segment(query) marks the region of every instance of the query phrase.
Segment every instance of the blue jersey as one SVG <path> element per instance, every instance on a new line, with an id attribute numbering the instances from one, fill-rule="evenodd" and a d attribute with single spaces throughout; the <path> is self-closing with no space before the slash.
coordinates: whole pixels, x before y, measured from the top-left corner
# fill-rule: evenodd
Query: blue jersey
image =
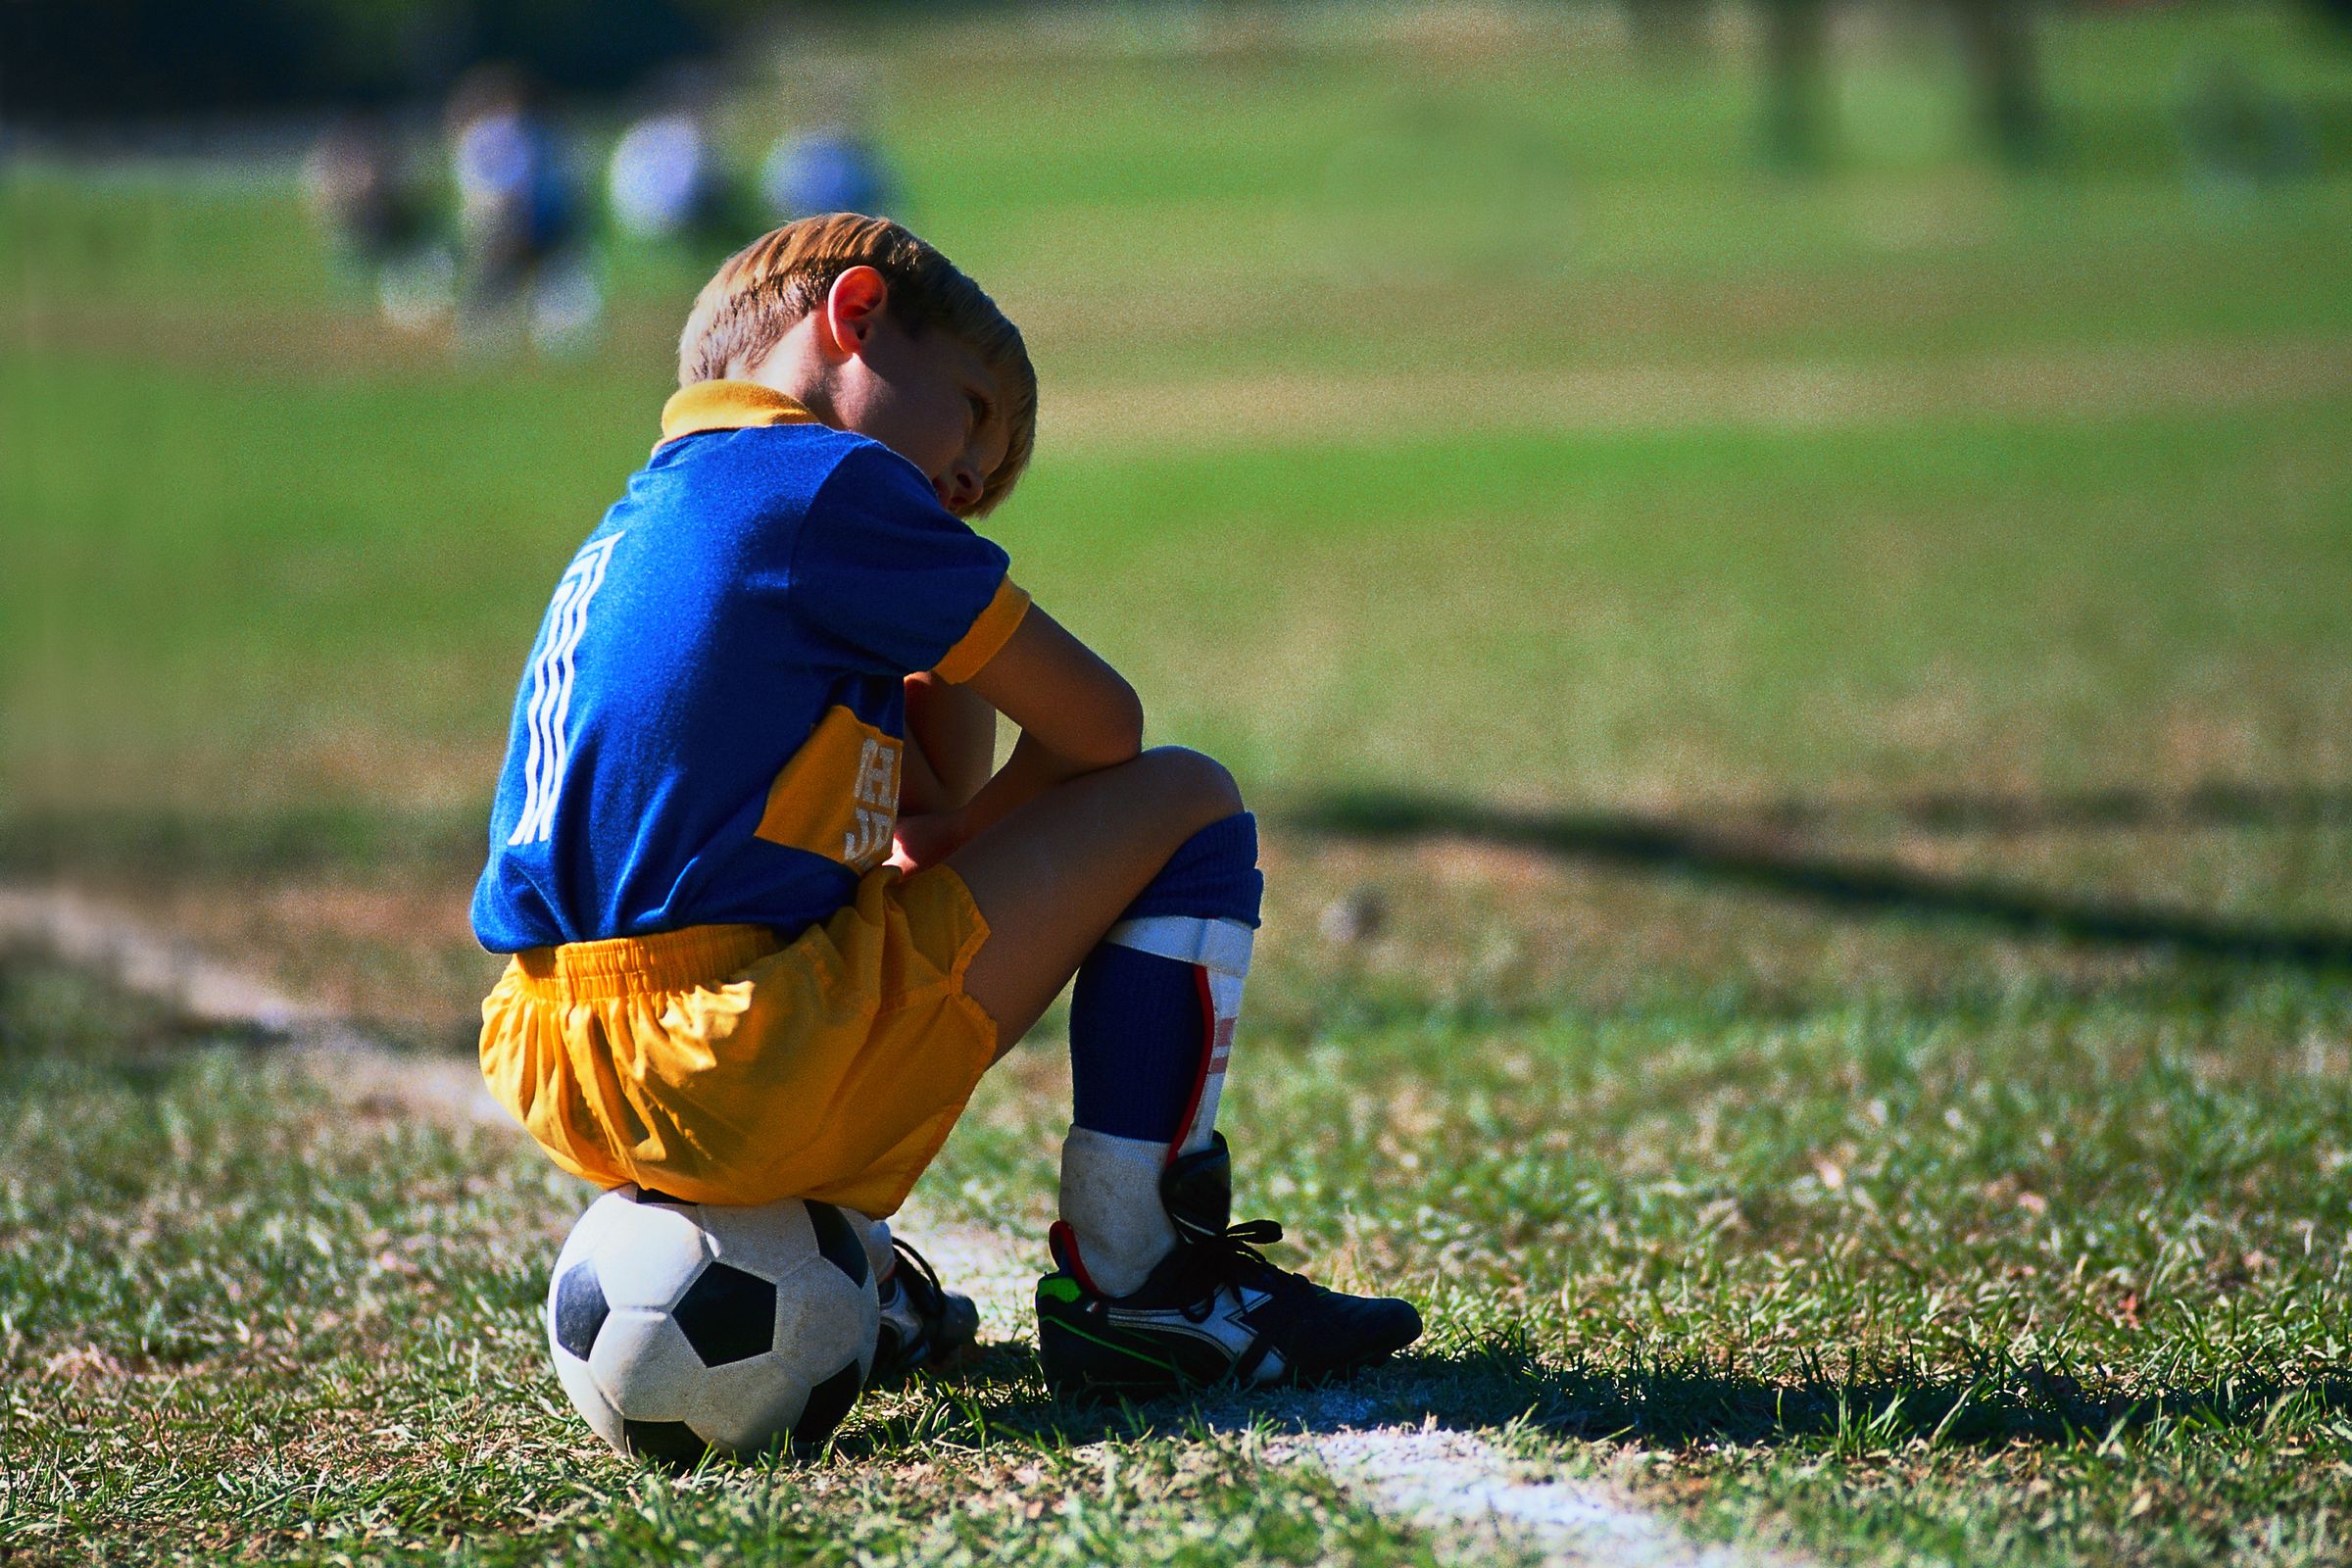
<path id="1" fill-rule="evenodd" d="M 663 411 L 663 440 L 569 564 L 555 591 L 521 680 L 471 918 L 481 945 L 496 953 L 727 922 L 798 930 L 833 912 L 891 852 L 904 734 L 904 676 L 924 669 L 966 680 L 1013 634 L 1029 601 L 1008 579 L 1005 554 L 942 508 L 919 469 L 875 441 L 824 426 L 792 400 L 756 383 L 715 380 L 680 390 Z"/>

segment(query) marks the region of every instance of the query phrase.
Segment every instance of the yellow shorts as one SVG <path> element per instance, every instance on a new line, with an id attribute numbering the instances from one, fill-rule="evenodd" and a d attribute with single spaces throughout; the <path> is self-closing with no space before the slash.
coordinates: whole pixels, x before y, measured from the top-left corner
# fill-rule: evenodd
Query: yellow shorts
<path id="1" fill-rule="evenodd" d="M 965 971 L 989 931 L 962 879 L 944 865 L 905 879 L 890 866 L 865 874 L 852 903 L 786 943 L 767 927 L 712 924 L 651 936 L 534 949 L 515 955 L 483 1005 L 481 1068 L 491 1091 L 564 1168 L 606 1187 L 638 1182 L 693 1201 L 747 1204 L 804 1196 L 879 1216 L 893 1213 L 937 1152 L 997 1050 L 997 1024 L 963 990 Z"/>

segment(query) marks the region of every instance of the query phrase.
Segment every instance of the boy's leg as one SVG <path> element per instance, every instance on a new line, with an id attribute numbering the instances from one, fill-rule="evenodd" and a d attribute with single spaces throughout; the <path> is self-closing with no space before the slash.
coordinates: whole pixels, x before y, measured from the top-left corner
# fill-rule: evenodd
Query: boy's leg
<path id="1" fill-rule="evenodd" d="M 1192 754 L 1172 751 L 1138 760 L 1151 769 L 1126 784 L 1157 832 L 1130 831 L 1122 844 L 1160 861 L 1141 888 L 1105 921 L 1106 899 L 1128 889 L 1134 869 L 1086 890 L 1104 899 L 1084 911 L 1087 924 L 1065 933 L 1070 946 L 1083 942 L 1070 1016 L 1074 1118 L 1063 1152 L 1058 1246 L 1108 1295 L 1134 1291 L 1177 1243 L 1176 1232 L 1159 1191 L 1160 1176 L 1176 1154 L 1208 1150 L 1262 890 L 1254 826 L 1223 767 Z M 988 946 L 1034 957 L 1037 930 L 1033 922 Z M 1072 867 L 1049 907 L 1066 912 L 1072 887 L 1102 881 Z M 1209 812 L 1222 812 L 1166 852 L 1164 836 Z M 1056 987 L 1067 946 L 1050 970 L 1023 980 Z M 1117 843 L 1118 800 L 1099 817 Z M 1032 877 L 1041 874 L 1034 853 L 1019 862 Z"/>
<path id="2" fill-rule="evenodd" d="M 1049 817 L 1031 808 L 1013 814 L 948 860 L 961 874 L 993 931 L 1019 931 L 1027 940 L 986 943 L 966 973 L 966 990 L 1001 1025 L 1000 1056 L 1026 1031 L 1066 982 L 1078 959 L 1071 956 L 1054 971 L 1055 952 L 1084 952 L 1132 892 L 1119 892 L 1121 852 L 1134 857 L 1132 876 L 1140 882 L 1155 868 L 1148 822 L 1184 819 L 1189 811 L 1239 808 L 1230 777 L 1208 760 L 1186 753 L 1154 753 L 1128 765 L 1064 787 L 1072 798 Z M 864 1224 L 865 1248 L 882 1300 L 882 1337 L 875 1363 L 876 1381 L 893 1381 L 909 1372 L 954 1363 L 970 1350 L 978 1318 L 970 1298 L 944 1290 L 929 1265 L 881 1219 Z M 940 755 L 951 762 L 958 748 L 976 754 L 976 725 L 953 734 L 954 714 L 935 710 L 931 717 L 951 725 Z M 1108 874 L 1087 878 L 1078 868 L 1108 862 Z M 910 729 L 919 703 L 909 681 Z M 923 802 L 923 809 L 955 802 Z"/>
<path id="3" fill-rule="evenodd" d="M 1241 797 L 1227 770 L 1205 756 L 1175 748 L 1158 748 L 1117 766 L 1073 778 L 1041 794 L 949 857 L 994 933 L 1011 938 L 985 943 L 966 972 L 965 990 L 998 1022 L 1002 1052 L 1019 1040 L 1051 1004 L 1102 936 L 1193 833 L 1242 810 Z"/>
<path id="4" fill-rule="evenodd" d="M 1057 787 L 952 858 L 995 933 L 967 973 L 967 991 L 996 1016 L 1007 1041 L 1028 1027 L 1076 969 L 1071 1035 L 1076 1116 L 1065 1151 L 1055 1257 L 1065 1270 L 1041 1288 L 1041 1328 L 1049 1374 L 1057 1382 L 1136 1387 L 1323 1374 L 1376 1358 L 1418 1337 L 1419 1316 L 1403 1301 L 1346 1298 L 1274 1269 L 1229 1233 L 1230 1185 L 1223 1141 L 1212 1133 L 1218 1091 L 1258 909 L 1255 833 L 1226 771 L 1196 754 L 1165 750 Z M 1117 1322 L 1085 1327 L 1089 1313 Z"/>
<path id="5" fill-rule="evenodd" d="M 1063 1149 L 1056 1252 L 1061 1261 L 1108 1297 L 1137 1290 L 1177 1245 L 1180 1220 L 1161 1194 L 1162 1177 L 1179 1156 L 1208 1152 L 1258 919 L 1261 889 L 1254 818 L 1236 813 L 1200 830 L 1182 844 L 1083 960 L 1076 974 L 1069 1021 L 1074 1121 Z"/>
<path id="6" fill-rule="evenodd" d="M 1070 1135 L 1060 1157 L 1060 1245 L 1105 1292 L 1126 1297 L 1177 1244 L 1158 1181 L 1174 1153 L 1207 1149 L 1258 912 L 1258 836 L 1228 772 L 1199 753 L 1159 750 L 1042 795 L 1036 819 L 1012 815 L 974 845 L 976 866 L 952 856 L 997 937 L 980 950 L 963 985 L 1010 1038 L 1041 1012 L 1074 970 L 1078 984 L 1070 1003 Z"/>
<path id="7" fill-rule="evenodd" d="M 1177 1242 L 1158 1183 L 1174 1154 L 1207 1150 L 1258 907 L 1255 831 L 1225 769 L 1196 753 L 1150 752 L 1131 764 L 1075 780 L 1040 798 L 1035 819 L 1014 814 L 951 862 L 963 871 L 995 934 L 967 971 L 967 992 L 998 1017 L 1007 1039 L 1033 1021 L 1075 970 L 1070 1037 L 1074 1121 L 1064 1148 L 1059 1243 L 1108 1294 L 1124 1295 L 1140 1284 Z"/>
<path id="8" fill-rule="evenodd" d="M 1051 790 L 948 861 L 961 872 L 995 936 L 966 970 L 963 989 L 994 1015 L 1009 1043 L 1046 1009 L 1075 970 L 1078 988 L 1069 1003 L 1072 1122 L 1060 1164 L 1060 1242 L 1113 1297 L 1134 1290 L 1177 1242 L 1158 1180 L 1176 1153 L 1208 1149 L 1258 912 L 1258 835 L 1229 772 L 1207 757 L 1168 747 Z"/>

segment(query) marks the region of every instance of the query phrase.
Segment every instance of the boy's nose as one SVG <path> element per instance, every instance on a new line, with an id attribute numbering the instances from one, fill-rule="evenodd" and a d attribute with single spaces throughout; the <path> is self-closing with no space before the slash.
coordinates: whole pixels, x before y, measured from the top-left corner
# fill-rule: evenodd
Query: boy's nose
<path id="1" fill-rule="evenodd" d="M 941 505 L 952 513 L 960 515 L 979 500 L 984 487 L 976 470 L 958 463 L 937 481 L 935 486 Z"/>

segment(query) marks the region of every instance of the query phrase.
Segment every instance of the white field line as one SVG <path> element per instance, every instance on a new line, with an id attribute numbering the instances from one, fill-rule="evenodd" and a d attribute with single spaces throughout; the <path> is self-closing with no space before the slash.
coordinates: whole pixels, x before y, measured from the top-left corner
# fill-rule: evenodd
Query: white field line
<path id="1" fill-rule="evenodd" d="M 1275 1462 L 1318 1464 L 1367 1508 L 1439 1536 L 1449 1561 L 1489 1543 L 1531 1553 L 1548 1568 L 1804 1568 L 1801 1558 L 1752 1545 L 1697 1543 L 1620 1487 L 1602 1481 L 1544 1475 L 1471 1431 L 1377 1424 L 1378 1405 L 1369 1396 L 1340 1388 L 1235 1396 L 1204 1414 L 1212 1428 L 1240 1428 L 1261 1418 L 1292 1431 L 1269 1446 Z M 1033 1331 L 1032 1292 L 1046 1255 L 1042 1239 L 943 1218 L 930 1209 L 919 1190 L 892 1225 L 922 1251 L 953 1289 L 971 1295 L 980 1309 L 983 1340 L 1023 1340 Z"/>
<path id="2" fill-rule="evenodd" d="M 457 1124 L 514 1126 L 468 1062 L 391 1052 L 335 1014 L 296 1002 L 261 979 L 209 958 L 187 944 L 122 911 L 64 889 L 0 886 L 0 948 L 33 948 L 106 976 L 121 988 L 164 1004 L 185 1019 L 277 1036 L 289 1056 L 334 1095 L 352 1102 L 391 1102 Z"/>
<path id="3" fill-rule="evenodd" d="M 1699 1544 L 1618 1487 L 1594 1480 L 1543 1475 L 1471 1431 L 1376 1424 L 1376 1401 L 1342 1388 L 1234 1397 L 1229 1408 L 1206 1411 L 1211 1427 L 1243 1426 L 1259 1417 L 1296 1431 L 1273 1442 L 1269 1454 L 1278 1462 L 1318 1464 L 1360 1502 L 1377 1512 L 1431 1532 L 1464 1549 L 1486 1543 L 1531 1552 L 1550 1568 L 1798 1568 L 1797 1559 L 1754 1546 Z M 1031 1297 L 1044 1249 L 1035 1239 L 939 1219 L 926 1211 L 919 1196 L 896 1216 L 893 1226 L 922 1250 L 953 1288 L 970 1294 L 980 1307 L 984 1339 L 1019 1339 L 1031 1332 Z"/>
<path id="4" fill-rule="evenodd" d="M 1241 1396 L 1203 1412 L 1211 1428 L 1240 1428 L 1261 1418 L 1293 1431 L 1270 1445 L 1269 1456 L 1279 1463 L 1318 1465 L 1373 1511 L 1434 1533 L 1449 1546 L 1470 1549 L 1489 1544 L 1531 1553 L 1548 1568 L 1801 1568 L 1797 1558 L 1754 1546 L 1699 1544 L 1617 1486 L 1595 1480 L 1544 1475 L 1474 1433 L 1427 1426 L 1378 1425 L 1375 1400 L 1343 1387 Z M 893 1221 L 894 1229 L 919 1248 L 953 1289 L 971 1295 L 980 1309 L 983 1340 L 1025 1340 L 1033 1327 L 1031 1297 L 1045 1250 L 1038 1239 L 941 1218 L 927 1208 L 919 1192 Z"/>
<path id="5" fill-rule="evenodd" d="M 1312 1458 L 1376 1512 L 1437 1532 L 1491 1539 L 1534 1552 L 1544 1564 L 1568 1568 L 1798 1568 L 1795 1559 L 1749 1544 L 1700 1544 L 1616 1487 L 1586 1479 L 1538 1476 L 1475 1433 L 1432 1427 L 1343 1429 L 1303 1435 L 1281 1446 L 1293 1456 Z"/>
<path id="6" fill-rule="evenodd" d="M 1235 1398 L 1231 1410 L 1212 1413 L 1212 1424 L 1240 1426 L 1260 1417 L 1297 1430 L 1272 1444 L 1276 1461 L 1319 1464 L 1366 1506 L 1467 1546 L 1487 1541 L 1533 1552 L 1545 1564 L 1578 1568 L 1796 1568 L 1791 1558 L 1750 1547 L 1701 1544 L 1617 1488 L 1581 1478 L 1541 1477 L 1474 1433 L 1433 1427 L 1373 1426 L 1374 1401 L 1342 1388 Z M 450 1124 L 514 1128 L 468 1062 L 387 1051 L 347 1021 L 294 1002 L 262 980 L 214 961 L 136 918 L 65 890 L 0 886 L 0 949 L 31 947 L 91 969 L 196 1021 L 272 1033 L 326 1091 L 352 1102 L 396 1102 Z M 918 1198 L 893 1220 L 955 1288 L 975 1298 L 988 1339 L 1025 1338 L 1042 1248 L 1034 1239 L 942 1218 Z"/>

